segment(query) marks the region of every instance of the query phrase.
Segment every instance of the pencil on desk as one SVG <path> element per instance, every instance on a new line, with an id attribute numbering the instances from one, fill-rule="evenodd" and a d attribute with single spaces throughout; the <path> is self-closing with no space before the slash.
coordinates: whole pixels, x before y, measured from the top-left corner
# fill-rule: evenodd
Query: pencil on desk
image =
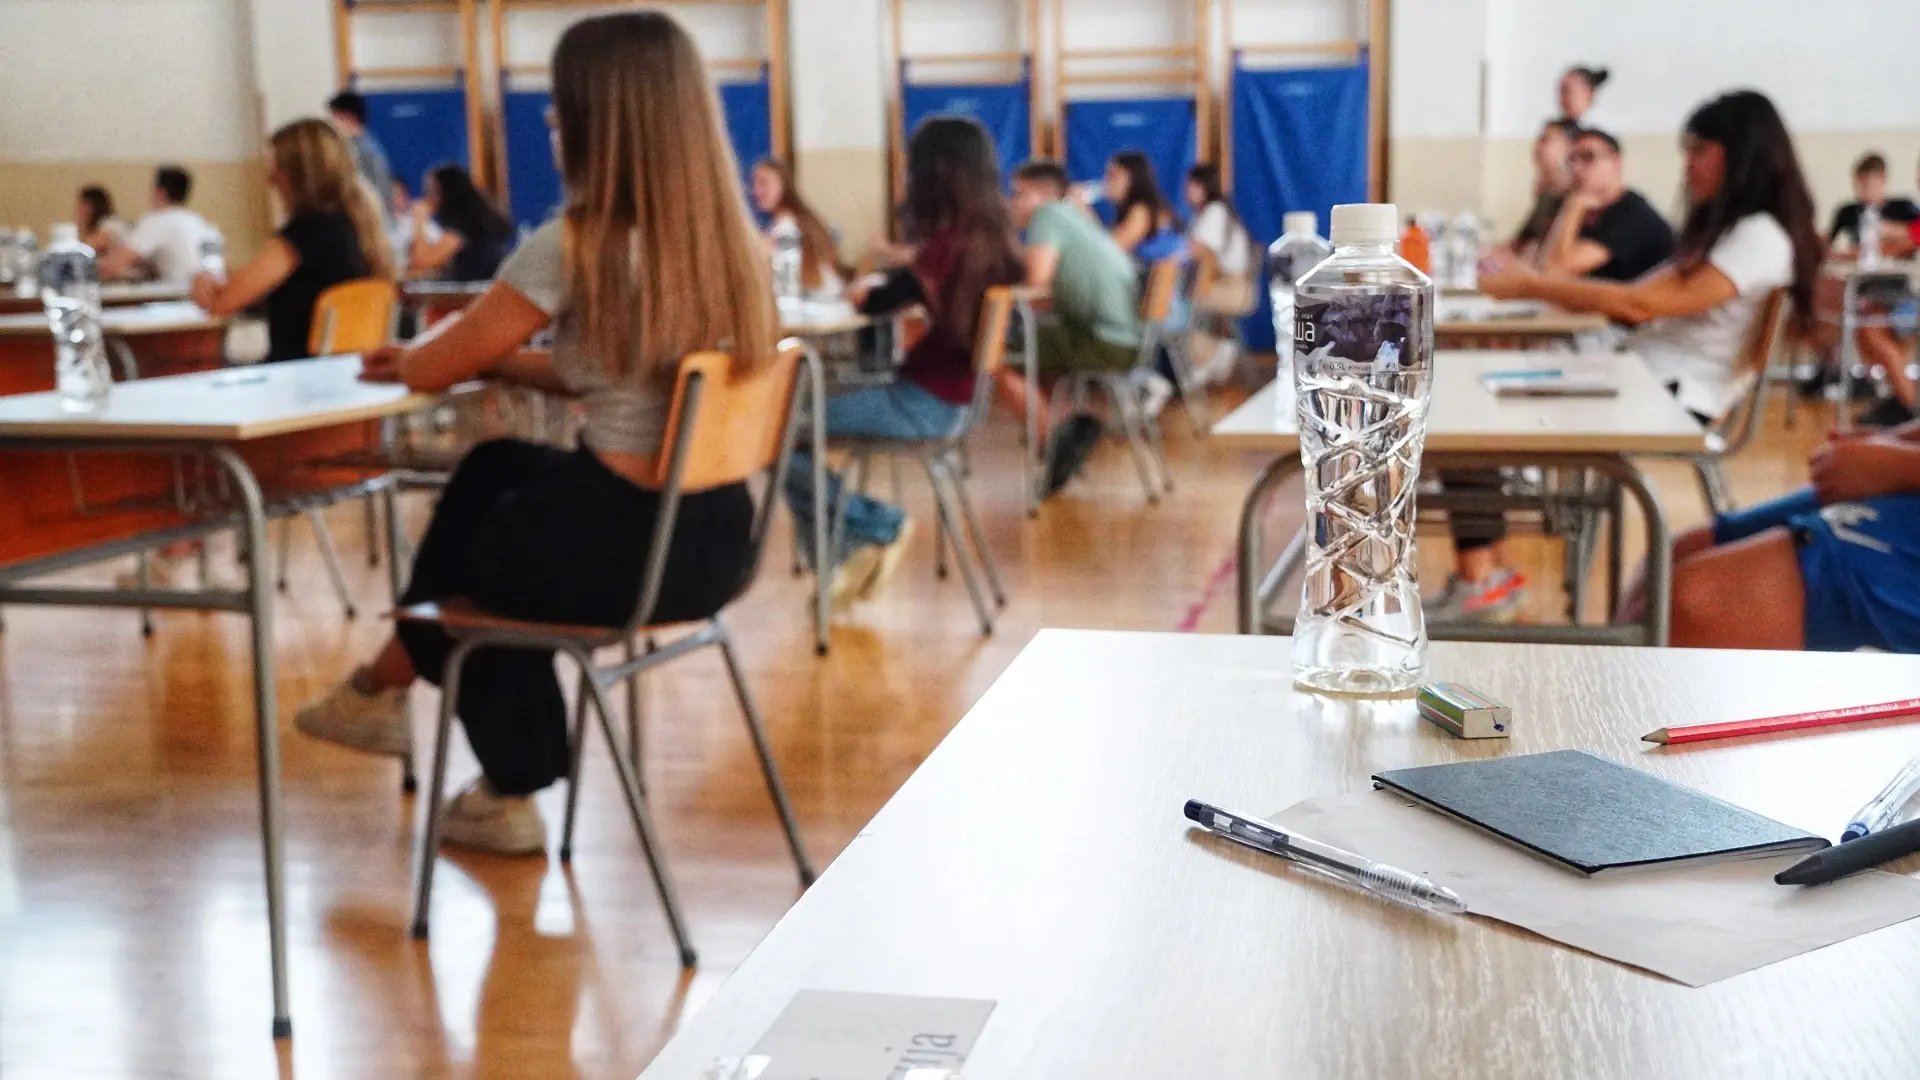
<path id="1" fill-rule="evenodd" d="M 1688 743 L 1837 725 L 1906 716 L 1920 716 L 1920 698 L 1883 703 L 1807 712 L 1777 717 L 1662 728 L 1643 736 L 1643 741 L 1665 745 Z"/>

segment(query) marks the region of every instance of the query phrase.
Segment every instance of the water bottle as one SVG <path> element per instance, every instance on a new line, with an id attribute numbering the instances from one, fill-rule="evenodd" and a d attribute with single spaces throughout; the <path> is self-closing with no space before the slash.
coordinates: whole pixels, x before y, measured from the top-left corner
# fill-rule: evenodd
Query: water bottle
<path id="1" fill-rule="evenodd" d="M 787 221 L 773 230 L 772 276 L 776 299 L 786 305 L 797 304 L 803 298 L 802 243 L 798 227 Z"/>
<path id="2" fill-rule="evenodd" d="M 209 229 L 200 244 L 200 265 L 201 271 L 210 275 L 217 281 L 225 283 L 227 274 L 227 266 L 224 256 L 224 238 L 217 230 Z"/>
<path id="3" fill-rule="evenodd" d="M 80 241 L 76 224 L 60 224 L 53 227 L 51 242 L 38 267 L 40 293 L 54 339 L 56 388 L 62 408 L 69 413 L 94 413 L 106 404 L 112 386 L 102 333 L 99 276 L 93 250 Z"/>
<path id="4" fill-rule="evenodd" d="M 1268 250 L 1269 287 L 1279 364 L 1275 378 L 1290 378 L 1295 312 L 1295 289 L 1297 280 L 1332 254 L 1332 247 L 1317 234 L 1317 215 L 1311 211 L 1287 212 L 1283 217 L 1283 233 Z"/>
<path id="5" fill-rule="evenodd" d="M 1431 390 L 1434 290 L 1431 280 L 1395 253 L 1399 218 L 1391 204 L 1336 205 L 1332 221 L 1333 256 L 1295 283 L 1295 398 L 1309 518 L 1305 581 L 1294 636 L 1295 681 L 1308 688 L 1335 693 L 1390 694 L 1416 687 L 1424 676 L 1427 639 L 1417 579 L 1415 505 Z"/>
<path id="6" fill-rule="evenodd" d="M 1429 246 L 1429 264 L 1424 270 L 1438 286 L 1449 288 L 1454 276 L 1453 265 L 1455 247 L 1447 216 L 1444 212 L 1432 211 L 1423 211 L 1415 215 L 1415 226 L 1425 233 Z"/>
<path id="7" fill-rule="evenodd" d="M 1874 205 L 1863 205 L 1858 224 L 1857 262 L 1861 268 L 1870 268 L 1878 265 L 1881 255 L 1881 215 L 1879 207 Z"/>
<path id="8" fill-rule="evenodd" d="M 14 232 L 12 248 L 14 272 L 13 279 L 16 294 L 21 297 L 32 297 L 37 291 L 35 279 L 36 265 L 38 260 L 37 239 L 32 230 L 23 228 Z"/>
<path id="9" fill-rule="evenodd" d="M 1477 269 L 1481 253 L 1480 230 L 1477 216 L 1463 211 L 1455 216 L 1448 229 L 1449 249 L 1448 265 L 1452 276 L 1445 280 L 1448 287 L 1464 292 L 1477 292 Z"/>
<path id="10" fill-rule="evenodd" d="M 0 286 L 12 286 L 18 275 L 14 235 L 10 228 L 0 227 Z"/>

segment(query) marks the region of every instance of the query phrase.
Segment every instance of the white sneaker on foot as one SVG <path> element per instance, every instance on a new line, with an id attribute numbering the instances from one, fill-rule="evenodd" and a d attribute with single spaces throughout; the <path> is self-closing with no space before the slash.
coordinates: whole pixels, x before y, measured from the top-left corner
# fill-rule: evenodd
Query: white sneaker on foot
<path id="1" fill-rule="evenodd" d="M 296 729 L 313 738 L 364 752 L 397 757 L 409 756 L 412 750 L 412 731 L 409 714 L 407 688 L 390 688 L 369 694 L 357 689 L 350 677 L 321 698 L 303 705 L 295 714 Z"/>
<path id="2" fill-rule="evenodd" d="M 859 595 L 860 600 L 870 600 L 880 593 L 897 569 L 912 539 L 915 527 L 914 521 L 909 517 L 903 519 L 898 532 L 892 542 L 878 549 L 878 558 L 875 566 L 860 588 Z"/>
<path id="3" fill-rule="evenodd" d="M 862 592 L 882 560 L 882 547 L 864 544 L 854 548 L 843 562 L 835 568 L 829 584 L 830 611 L 835 614 L 845 613 L 862 596 Z"/>
<path id="4" fill-rule="evenodd" d="M 1143 415 L 1148 419 L 1157 418 L 1171 400 L 1175 392 L 1175 388 L 1172 382 L 1158 373 L 1153 373 L 1145 381 L 1142 391 L 1142 405 Z"/>
<path id="5" fill-rule="evenodd" d="M 547 832 L 543 817 L 531 796 L 502 796 L 495 794 L 485 779 L 480 777 L 444 805 L 440 837 L 442 844 L 495 854 L 517 856 L 545 852 Z"/>

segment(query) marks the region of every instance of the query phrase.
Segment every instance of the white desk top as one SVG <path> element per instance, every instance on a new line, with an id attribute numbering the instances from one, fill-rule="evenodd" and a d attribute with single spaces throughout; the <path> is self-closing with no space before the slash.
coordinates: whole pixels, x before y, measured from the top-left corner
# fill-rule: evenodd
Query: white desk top
<path id="1" fill-rule="evenodd" d="M 189 301 L 168 301 L 102 309 L 102 328 L 105 333 L 122 336 L 219 330 L 226 325 L 226 320 L 213 317 Z M 0 316 L 0 337 L 51 335 L 45 311 L 37 311 Z"/>
<path id="2" fill-rule="evenodd" d="M 1537 300 L 1501 300 L 1475 293 L 1440 296 L 1436 304 L 1436 335 L 1559 337 L 1606 330 L 1608 320 L 1599 314 L 1567 312 Z"/>
<path id="3" fill-rule="evenodd" d="M 1436 356 L 1433 395 L 1426 446 L 1429 451 L 1530 451 L 1548 453 L 1696 453 L 1705 450 L 1705 433 L 1634 354 L 1587 354 L 1510 351 L 1441 351 Z M 1229 446 L 1283 453 L 1299 449 L 1292 385 L 1269 384 L 1213 427 L 1214 441 Z M 1572 371 L 1600 368 L 1619 383 L 1620 395 L 1609 398 L 1497 398 L 1479 382 L 1487 372 L 1554 368 Z"/>
<path id="4" fill-rule="evenodd" d="M 1310 796 L 1364 790 L 1380 770 L 1575 747 L 1628 763 L 1828 837 L 1920 744 L 1920 725 L 1882 724 L 1668 751 L 1638 742 L 1653 727 L 1909 697 L 1920 682 L 1920 658 L 1435 643 L 1433 677 L 1465 681 L 1514 704 L 1517 730 L 1509 740 L 1457 741 L 1416 717 L 1413 702 L 1324 699 L 1292 689 L 1288 638 L 1043 631 L 642 1076 L 647 1080 L 685 1080 L 721 1054 L 746 1054 L 799 988 L 991 999 L 999 1002 L 963 1071 L 997 1080 L 1266 1078 L 1574 1078 L 1585 1080 L 1920 1076 L 1920 921 L 1909 922 L 1695 990 L 1480 919 L 1433 918 L 1350 892 L 1255 853 L 1190 835 L 1181 807 L 1191 797 L 1265 816 Z"/>
<path id="5" fill-rule="evenodd" d="M 393 384 L 370 384 L 359 381 L 360 361 L 356 355 L 286 362 L 116 383 L 105 411 L 87 417 L 64 413 L 55 392 L 0 396 L 0 439 L 41 439 L 238 442 L 408 413 L 430 405 L 436 399 Z"/>
<path id="6" fill-rule="evenodd" d="M 798 304 L 780 304 L 781 335 L 796 337 L 817 337 L 856 332 L 873 324 L 874 319 L 857 311 L 850 303 L 808 301 Z"/>

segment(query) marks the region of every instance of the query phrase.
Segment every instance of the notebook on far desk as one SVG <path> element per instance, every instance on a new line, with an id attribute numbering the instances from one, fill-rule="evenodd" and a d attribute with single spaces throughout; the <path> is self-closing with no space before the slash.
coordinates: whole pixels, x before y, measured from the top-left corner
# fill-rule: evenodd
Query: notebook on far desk
<path id="1" fill-rule="evenodd" d="M 1608 374 L 1601 372 L 1581 371 L 1517 369 L 1513 371 L 1486 373 L 1481 378 L 1482 386 L 1497 397 L 1616 397 L 1621 393 L 1617 381 Z"/>
<path id="2" fill-rule="evenodd" d="M 1384 772 L 1373 777 L 1374 783 L 1583 874 L 1685 862 L 1807 852 L 1830 846 L 1828 841 L 1653 775 L 1582 752 L 1569 750 Z"/>

